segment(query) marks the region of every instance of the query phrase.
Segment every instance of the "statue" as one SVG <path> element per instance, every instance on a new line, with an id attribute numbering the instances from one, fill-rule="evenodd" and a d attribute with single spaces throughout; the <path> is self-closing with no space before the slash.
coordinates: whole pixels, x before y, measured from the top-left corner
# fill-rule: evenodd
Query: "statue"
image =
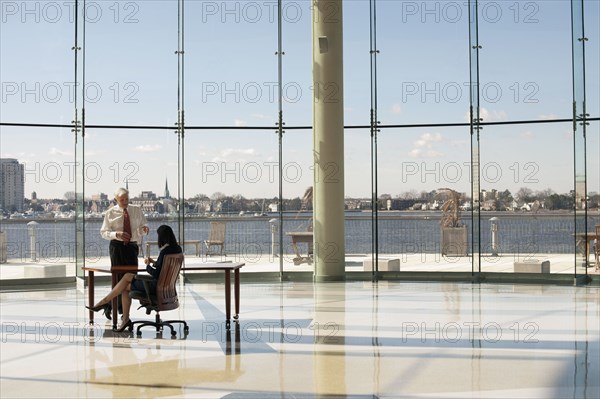
<path id="1" fill-rule="evenodd" d="M 443 213 L 440 223 L 442 227 L 460 227 L 460 216 L 461 212 L 460 205 L 460 199 L 461 195 L 454 190 L 447 188 L 443 188 L 437 191 L 446 195 L 446 200 L 442 206 L 441 209 Z"/>
<path id="2" fill-rule="evenodd" d="M 460 215 L 461 211 L 460 204 L 460 194 L 454 190 L 448 188 L 444 188 L 437 191 L 446 196 L 446 200 L 440 209 L 443 211 L 442 217 L 440 222 L 441 226 L 441 251 L 442 255 L 451 256 L 467 256 L 468 252 L 467 231 L 466 225 L 460 224 Z"/>

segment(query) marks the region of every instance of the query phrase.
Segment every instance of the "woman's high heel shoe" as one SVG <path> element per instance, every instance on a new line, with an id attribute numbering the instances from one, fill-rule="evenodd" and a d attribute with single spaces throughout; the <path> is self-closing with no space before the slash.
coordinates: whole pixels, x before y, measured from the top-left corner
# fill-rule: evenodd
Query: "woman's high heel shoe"
<path id="1" fill-rule="evenodd" d="M 110 306 L 110 303 L 105 303 L 107 304 L 98 305 L 90 307 L 89 306 L 85 306 L 86 308 L 95 312 L 100 312 L 98 311 L 104 310 Z"/>
<path id="2" fill-rule="evenodd" d="M 133 325 L 132 321 L 130 320 L 126 321 L 128 322 L 122 324 L 119 328 L 114 331 L 117 332 L 123 332 L 128 328 L 132 327 Z"/>
<path id="3" fill-rule="evenodd" d="M 109 302 L 107 307 L 104 309 L 104 313 L 105 317 L 109 320 L 112 320 L 112 304 Z"/>

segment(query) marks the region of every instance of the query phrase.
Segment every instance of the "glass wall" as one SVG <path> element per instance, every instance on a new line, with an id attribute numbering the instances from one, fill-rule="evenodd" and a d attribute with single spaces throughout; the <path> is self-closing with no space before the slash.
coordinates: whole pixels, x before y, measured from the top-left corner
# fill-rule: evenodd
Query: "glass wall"
<path id="1" fill-rule="evenodd" d="M 78 202 L 84 212 L 85 263 L 108 264 L 108 249 L 98 235 L 103 213 L 111 205 L 115 188 L 128 186 L 133 202 L 143 207 L 153 231 L 144 244 L 155 239 L 155 228 L 165 222 L 177 228 L 191 262 L 238 260 L 250 265 L 244 271 L 312 271 L 310 242 L 294 247 L 290 233 L 312 230 L 312 201 L 304 196 L 314 183 L 312 122 L 313 88 L 312 10 L 310 2 L 245 2 L 148 1 L 142 2 L 43 3 L 7 2 L 2 3 L 0 157 L 22 165 L 22 199 L 18 206 L 3 199 L 1 227 L 7 246 L 7 262 L 67 262 L 75 275 L 76 241 L 74 213 Z M 346 271 L 363 271 L 363 262 L 376 254 L 386 261 L 399 260 L 399 271 L 489 272 L 514 273 L 516 262 L 550 260 L 551 273 L 582 274 L 594 272 L 581 261 L 597 243 L 577 236 L 579 219 L 591 233 L 600 221 L 600 145 L 598 75 L 599 59 L 598 2 L 583 2 L 586 42 L 571 36 L 571 2 L 477 2 L 434 2 L 344 1 L 344 54 L 345 194 Z M 224 254 L 208 256 L 204 247 L 198 259 L 196 246 L 208 238 L 214 221 L 227 223 Z M 474 68 L 480 84 L 473 89 L 469 15 L 477 12 L 478 60 Z M 585 102 L 587 113 L 586 135 L 573 137 L 574 81 L 576 102 Z M 482 124 L 478 141 L 472 139 L 469 123 L 471 105 L 477 105 Z M 583 220 L 573 217 L 575 193 L 587 188 Z M 476 174 L 481 189 L 473 193 L 472 148 L 476 142 L 479 163 Z M 86 124 L 74 141 L 73 120 Z M 376 112 L 378 129 L 374 137 L 370 128 L 372 112 Z M 29 249 L 34 228 L 38 230 L 35 255 Z M 585 185 L 575 175 L 584 161 Z M 6 179 L 1 191 L 13 190 Z M 587 266 L 598 264 L 592 255 Z"/>
<path id="2" fill-rule="evenodd" d="M 0 222 L 0 230 L 2 234 L 2 249 L 0 271 L 3 279 L 18 279 L 26 277 L 43 277 L 44 273 L 36 268 L 23 269 L 22 265 L 62 265 L 62 276 L 75 274 L 76 245 L 74 217 L 76 206 L 74 186 L 75 168 L 72 132 L 70 128 L 51 128 L 37 129 L 28 127 L 0 126 L 0 145 L 2 149 L 2 175 L 3 216 Z"/>
<path id="3" fill-rule="evenodd" d="M 535 260 L 549 260 L 552 273 L 573 272 L 573 213 L 571 207 L 572 171 L 563 166 L 573 162 L 571 149 L 570 123 L 491 126 L 485 126 L 481 148 L 481 182 L 483 191 L 482 200 L 482 252 L 491 263 L 484 262 L 484 270 L 491 270 L 502 265 L 510 270 L 514 262 L 527 262 Z M 562 166 L 554 160 L 564 159 Z"/>

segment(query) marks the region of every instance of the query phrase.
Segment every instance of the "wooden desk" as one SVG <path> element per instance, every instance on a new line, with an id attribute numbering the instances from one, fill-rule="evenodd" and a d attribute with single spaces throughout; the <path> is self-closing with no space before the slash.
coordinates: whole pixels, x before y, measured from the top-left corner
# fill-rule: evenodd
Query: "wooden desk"
<path id="1" fill-rule="evenodd" d="M 595 231 L 594 232 L 580 233 L 575 233 L 576 240 L 576 244 L 577 248 L 579 248 L 582 253 L 587 264 L 589 267 L 589 258 L 591 246 L 591 241 L 596 240 L 596 245 L 598 245 L 598 237 Z M 598 263 L 598 259 L 595 259 L 596 263 Z"/>
<path id="2" fill-rule="evenodd" d="M 181 271 L 212 271 L 223 270 L 225 275 L 225 297 L 226 329 L 230 330 L 231 312 L 231 271 L 234 271 L 234 281 L 235 313 L 233 318 L 236 322 L 239 318 L 240 304 L 240 269 L 246 264 L 242 263 L 213 263 L 190 266 L 186 266 L 182 267 Z M 96 272 L 105 273 L 111 273 L 112 279 L 112 288 L 116 285 L 117 275 L 129 272 L 145 272 L 146 268 L 144 264 L 144 266 L 107 266 L 87 266 L 81 269 L 87 271 L 89 277 L 88 284 L 88 306 L 92 307 L 95 303 L 94 297 L 95 291 L 94 277 Z M 112 302 L 112 312 L 113 330 L 117 328 L 117 298 L 115 297 Z M 89 313 L 90 324 L 94 324 L 94 312 L 90 310 Z"/>
<path id="3" fill-rule="evenodd" d="M 200 258 L 201 246 L 201 241 L 199 240 L 185 240 L 183 243 L 184 245 L 191 244 L 195 245 L 196 252 L 196 256 Z M 150 250 L 151 246 L 158 246 L 158 241 L 147 241 L 145 244 L 145 255 L 146 257 L 150 256 Z"/>
<path id="4" fill-rule="evenodd" d="M 312 249 L 313 243 L 313 231 L 302 231 L 300 232 L 289 232 L 285 234 L 290 236 L 292 240 L 292 246 L 297 257 L 293 259 L 295 266 L 305 262 L 312 265 L 313 257 Z M 308 243 L 307 257 L 302 256 L 298 247 L 297 243 Z"/>

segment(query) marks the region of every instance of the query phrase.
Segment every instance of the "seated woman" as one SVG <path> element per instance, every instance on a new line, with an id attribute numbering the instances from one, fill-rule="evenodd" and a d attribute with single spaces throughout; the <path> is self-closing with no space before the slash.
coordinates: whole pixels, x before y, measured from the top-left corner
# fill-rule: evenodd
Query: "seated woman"
<path id="1" fill-rule="evenodd" d="M 122 323 L 116 332 L 124 332 L 132 323 L 129 316 L 131 305 L 131 300 L 128 293 L 133 290 L 144 291 L 143 281 L 135 280 L 135 274 L 131 273 L 127 273 L 104 298 L 91 308 L 86 306 L 89 309 L 96 312 L 103 310 L 109 307 L 113 298 L 121 294 L 123 308 Z M 155 293 L 157 283 L 160 273 L 165 255 L 182 253 L 182 248 L 178 245 L 177 240 L 171 227 L 167 225 L 161 225 L 157 230 L 160 253 L 156 261 L 149 257 L 145 258 L 146 270 L 154 278 L 150 283 L 150 291 Z"/>

